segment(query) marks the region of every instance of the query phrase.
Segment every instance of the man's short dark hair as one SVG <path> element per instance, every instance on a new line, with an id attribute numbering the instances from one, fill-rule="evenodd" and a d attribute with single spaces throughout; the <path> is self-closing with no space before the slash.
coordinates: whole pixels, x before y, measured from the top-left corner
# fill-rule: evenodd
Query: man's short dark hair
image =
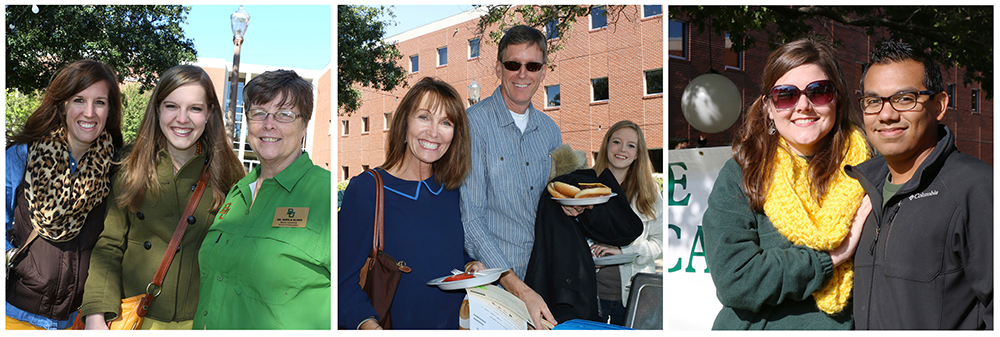
<path id="1" fill-rule="evenodd" d="M 508 29 L 500 41 L 498 50 L 497 59 L 502 62 L 503 61 L 503 54 L 508 45 L 515 45 L 527 43 L 530 45 L 528 46 L 534 45 L 538 46 L 542 52 L 543 58 L 543 63 L 547 63 L 547 42 L 543 33 L 536 29 L 525 25 L 518 25 Z"/>
<path id="2" fill-rule="evenodd" d="M 864 80 L 868 70 L 873 65 L 877 64 L 881 65 L 911 60 L 922 63 L 924 68 L 924 74 L 922 82 L 927 89 L 936 92 L 940 92 L 944 91 L 942 76 L 938 65 L 930 56 L 906 43 L 893 40 L 888 40 L 879 45 L 871 54 L 869 63 L 865 65 L 860 82 L 861 89 L 864 90 Z"/>
<path id="3" fill-rule="evenodd" d="M 254 77 L 245 85 L 243 99 L 246 111 L 252 107 L 265 104 L 273 100 L 280 94 L 282 98 L 281 105 L 291 103 L 298 108 L 305 125 L 311 118 L 313 107 L 313 99 L 312 84 L 293 71 L 280 69 L 280 70 L 267 71 L 260 75 Z"/>

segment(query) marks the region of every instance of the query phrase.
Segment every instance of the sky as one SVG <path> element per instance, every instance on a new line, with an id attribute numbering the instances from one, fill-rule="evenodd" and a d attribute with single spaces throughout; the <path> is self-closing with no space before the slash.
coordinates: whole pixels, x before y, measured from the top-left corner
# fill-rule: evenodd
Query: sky
<path id="1" fill-rule="evenodd" d="M 465 4 L 463 5 L 398 5 L 392 6 L 392 10 L 396 17 L 394 20 L 397 22 L 397 26 L 391 26 L 387 28 L 385 37 L 390 37 L 409 30 L 443 19 L 474 8 L 471 4 Z"/>
<path id="2" fill-rule="evenodd" d="M 328 65 L 332 66 L 331 50 L 332 6 L 291 5 L 287 6 L 273 5 L 245 5 L 244 10 L 251 16 L 241 49 L 240 63 L 315 70 L 321 70 Z M 193 40 L 198 57 L 217 58 L 232 62 L 234 53 L 233 37 L 230 20 L 230 15 L 238 9 L 240 5 L 192 5 L 187 18 L 187 22 L 183 27 L 186 37 Z"/>

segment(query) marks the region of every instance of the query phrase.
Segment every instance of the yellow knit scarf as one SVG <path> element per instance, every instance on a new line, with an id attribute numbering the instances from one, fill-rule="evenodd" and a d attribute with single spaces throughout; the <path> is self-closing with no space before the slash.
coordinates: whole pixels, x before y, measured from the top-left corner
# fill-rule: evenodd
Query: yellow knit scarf
<path id="1" fill-rule="evenodd" d="M 839 169 L 832 179 L 826 195 L 817 203 L 811 191 L 807 160 L 791 153 L 784 139 L 780 139 L 781 150 L 776 151 L 771 170 L 773 177 L 764 203 L 764 211 L 778 231 L 796 245 L 804 245 L 820 251 L 829 251 L 838 247 L 849 231 L 853 217 L 864 195 L 864 191 L 857 181 L 847 176 L 843 169 Z M 850 297 L 853 285 L 853 258 L 834 267 L 833 275 L 823 288 L 812 294 L 820 310 L 832 315 L 842 311 Z M 849 142 L 842 165 L 857 165 L 870 157 L 866 141 L 858 129 L 852 128 L 849 137 Z"/>

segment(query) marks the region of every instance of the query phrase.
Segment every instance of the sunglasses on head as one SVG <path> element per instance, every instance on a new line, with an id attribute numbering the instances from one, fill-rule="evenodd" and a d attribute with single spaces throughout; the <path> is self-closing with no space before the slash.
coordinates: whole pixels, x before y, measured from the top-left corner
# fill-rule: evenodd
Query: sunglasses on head
<path id="1" fill-rule="evenodd" d="M 521 67 L 522 63 L 515 61 L 504 61 L 502 63 L 505 69 L 512 71 L 519 71 Z M 540 71 L 544 63 L 534 62 L 523 63 L 527 71 L 534 72 Z"/>
<path id="2" fill-rule="evenodd" d="M 774 86 L 770 91 L 769 97 L 771 98 L 772 103 L 776 110 L 789 110 L 795 107 L 801 94 L 805 94 L 809 101 L 815 106 L 822 106 L 830 104 L 836 98 L 836 88 L 831 80 L 821 80 L 809 83 L 803 92 L 797 86 L 787 84 Z"/>

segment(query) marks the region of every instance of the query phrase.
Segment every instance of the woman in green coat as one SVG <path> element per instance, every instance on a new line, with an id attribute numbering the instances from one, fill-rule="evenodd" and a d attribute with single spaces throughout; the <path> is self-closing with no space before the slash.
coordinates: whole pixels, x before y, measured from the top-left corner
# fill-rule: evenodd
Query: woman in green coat
<path id="1" fill-rule="evenodd" d="M 162 291 L 152 302 L 143 322 L 142 329 L 189 329 L 197 307 L 199 283 L 198 250 L 216 213 L 223 203 L 226 191 L 245 174 L 225 135 L 221 109 L 210 78 L 201 67 L 182 65 L 167 70 L 153 91 L 135 142 L 123 151 L 124 160 L 113 186 L 103 231 L 93 252 L 81 312 L 86 318 L 86 329 L 107 329 L 106 323 L 119 316 L 121 299 L 145 293 L 157 270 L 170 240 L 203 170 L 207 169 L 209 176 L 204 194 L 193 214 L 194 220 L 187 228 L 162 284 Z"/>
<path id="2" fill-rule="evenodd" d="M 869 158 L 868 146 L 861 132 L 850 120 L 849 92 L 830 43 L 826 41 L 802 39 L 784 45 L 771 54 L 763 73 L 761 88 L 766 88 L 748 110 L 741 130 L 733 144 L 733 158 L 726 163 L 715 182 L 703 220 L 705 254 L 718 297 L 724 307 L 715 320 L 713 329 L 851 329 L 853 325 L 850 297 L 853 283 L 853 266 L 851 259 L 857 244 L 863 222 L 871 208 L 859 184 L 843 172 L 843 165 L 855 165 Z"/>

